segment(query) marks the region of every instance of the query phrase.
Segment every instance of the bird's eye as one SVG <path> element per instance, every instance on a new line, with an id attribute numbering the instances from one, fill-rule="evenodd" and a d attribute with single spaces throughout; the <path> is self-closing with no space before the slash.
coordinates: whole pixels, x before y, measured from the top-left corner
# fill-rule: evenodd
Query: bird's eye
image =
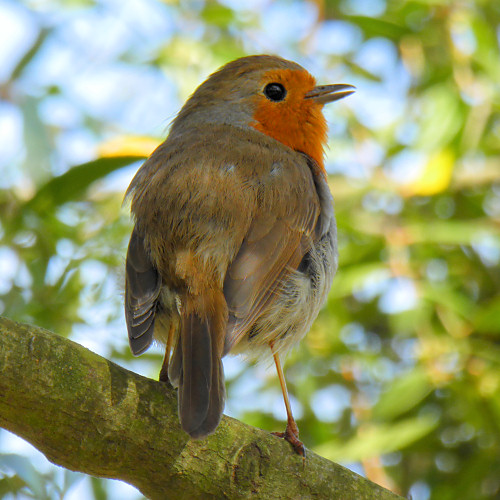
<path id="1" fill-rule="evenodd" d="M 266 97 L 272 101 L 278 102 L 283 100 L 286 96 L 287 92 L 285 88 L 282 84 L 278 83 L 268 83 L 264 89 L 264 93 Z"/>

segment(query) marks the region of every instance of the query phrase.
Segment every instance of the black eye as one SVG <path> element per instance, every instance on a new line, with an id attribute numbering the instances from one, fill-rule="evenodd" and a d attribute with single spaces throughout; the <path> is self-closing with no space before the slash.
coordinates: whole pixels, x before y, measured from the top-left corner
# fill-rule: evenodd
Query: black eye
<path id="1" fill-rule="evenodd" d="M 266 97 L 272 101 L 278 102 L 283 100 L 286 96 L 287 92 L 283 85 L 279 83 L 269 83 L 264 89 L 264 93 Z"/>

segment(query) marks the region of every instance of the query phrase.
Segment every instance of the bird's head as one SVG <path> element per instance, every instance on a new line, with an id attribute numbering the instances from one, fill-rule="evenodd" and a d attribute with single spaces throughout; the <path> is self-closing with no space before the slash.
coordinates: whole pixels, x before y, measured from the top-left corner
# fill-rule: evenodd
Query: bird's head
<path id="1" fill-rule="evenodd" d="M 324 104 L 338 100 L 353 93 L 355 87 L 345 84 L 316 86 L 315 78 L 299 65 L 275 56 L 260 55 L 241 58 L 227 64 L 209 77 L 194 93 L 182 108 L 172 126 L 171 134 L 185 133 L 190 127 L 203 127 L 213 123 L 253 128 L 279 141 L 292 149 L 307 154 L 323 168 L 323 151 L 327 136 L 327 125 L 322 111 Z"/>

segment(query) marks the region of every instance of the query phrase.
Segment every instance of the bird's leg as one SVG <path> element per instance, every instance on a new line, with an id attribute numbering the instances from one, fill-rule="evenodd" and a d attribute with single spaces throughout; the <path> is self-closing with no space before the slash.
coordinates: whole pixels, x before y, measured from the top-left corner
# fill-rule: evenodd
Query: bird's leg
<path id="1" fill-rule="evenodd" d="M 159 381 L 164 382 L 169 382 L 168 370 L 171 351 L 175 328 L 175 327 L 171 322 L 169 332 L 167 339 L 166 349 L 164 358 L 162 366 L 160 372 L 159 377 Z"/>
<path id="2" fill-rule="evenodd" d="M 272 351 L 283 396 L 287 414 L 287 424 L 285 432 L 273 432 L 273 434 L 283 438 L 291 444 L 297 454 L 305 458 L 305 449 L 303 444 L 299 439 L 299 432 L 298 427 L 293 417 L 285 380 L 278 353 L 274 352 L 273 345 L 275 344 L 271 341 L 270 346 Z"/>

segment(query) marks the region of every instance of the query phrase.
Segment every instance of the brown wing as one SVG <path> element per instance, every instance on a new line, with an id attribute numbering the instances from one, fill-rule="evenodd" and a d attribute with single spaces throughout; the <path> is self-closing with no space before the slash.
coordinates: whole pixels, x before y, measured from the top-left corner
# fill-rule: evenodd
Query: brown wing
<path id="1" fill-rule="evenodd" d="M 224 351 L 225 355 L 246 333 L 265 308 L 269 306 L 275 298 L 277 292 L 290 273 L 297 269 L 304 256 L 311 247 L 314 229 L 320 210 L 316 197 L 311 197 L 296 205 L 296 210 L 284 216 L 274 215 L 274 211 L 269 211 L 265 214 L 254 219 L 237 255 L 228 270 L 224 284 L 224 293 L 229 311 L 229 320 Z"/>
<path id="2" fill-rule="evenodd" d="M 151 262 L 144 247 L 143 239 L 134 227 L 127 252 L 126 269 L 125 305 L 126 320 L 131 350 L 134 355 L 139 355 L 149 347 L 153 339 L 155 319 L 162 282 L 161 278 Z"/>

